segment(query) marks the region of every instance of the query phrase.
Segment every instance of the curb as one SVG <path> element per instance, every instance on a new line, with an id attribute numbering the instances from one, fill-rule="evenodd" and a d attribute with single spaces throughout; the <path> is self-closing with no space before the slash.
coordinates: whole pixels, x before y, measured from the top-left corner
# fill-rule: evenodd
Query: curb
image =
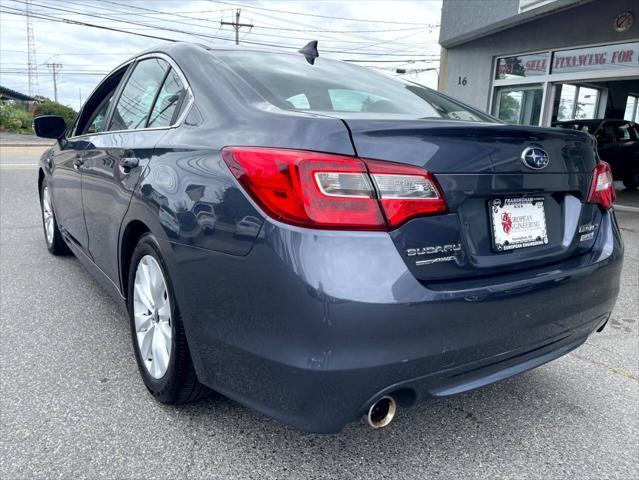
<path id="1" fill-rule="evenodd" d="M 639 213 L 639 207 L 628 206 L 628 205 L 615 204 L 614 207 L 615 210 L 620 210 L 618 211 L 626 212 Z"/>
<path id="2" fill-rule="evenodd" d="M 50 143 L 52 144 L 46 143 L 0 143 L 0 147 L 48 147 L 54 144 Z"/>

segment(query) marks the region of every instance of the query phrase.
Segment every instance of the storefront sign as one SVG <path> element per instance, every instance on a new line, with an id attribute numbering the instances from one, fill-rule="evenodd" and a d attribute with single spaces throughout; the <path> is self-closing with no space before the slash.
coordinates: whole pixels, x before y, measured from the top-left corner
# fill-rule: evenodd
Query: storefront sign
<path id="1" fill-rule="evenodd" d="M 497 60 L 496 79 L 504 79 L 545 75 L 547 70 L 548 53 L 533 54 L 501 58 Z"/>
<path id="2" fill-rule="evenodd" d="M 552 64 L 552 74 L 562 73 L 595 71 L 598 70 L 614 70 L 623 69 L 625 74 L 629 69 L 636 68 L 636 74 L 639 75 L 639 42 L 611 45 L 562 51 L 554 53 Z"/>

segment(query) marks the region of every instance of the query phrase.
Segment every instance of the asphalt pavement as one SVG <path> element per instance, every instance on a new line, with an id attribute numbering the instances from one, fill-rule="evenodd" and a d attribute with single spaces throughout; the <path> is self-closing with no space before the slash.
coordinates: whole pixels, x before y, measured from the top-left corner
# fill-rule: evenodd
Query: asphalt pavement
<path id="1" fill-rule="evenodd" d="M 605 332 L 593 335 L 584 346 L 554 362 L 501 383 L 450 398 L 419 403 L 415 408 L 401 410 L 389 428 L 373 431 L 361 423 L 354 423 L 337 435 L 325 436 L 306 434 L 284 426 L 220 396 L 188 406 L 172 407 L 159 405 L 149 395 L 138 377 L 125 316 L 74 257 L 52 257 L 45 248 L 37 198 L 35 159 L 39 148 L 1 147 L 0 160 L 0 479 L 73 478 L 185 478 L 238 478 L 427 479 L 440 478 L 639 479 L 639 212 L 617 211 L 626 246 L 621 295 Z"/>

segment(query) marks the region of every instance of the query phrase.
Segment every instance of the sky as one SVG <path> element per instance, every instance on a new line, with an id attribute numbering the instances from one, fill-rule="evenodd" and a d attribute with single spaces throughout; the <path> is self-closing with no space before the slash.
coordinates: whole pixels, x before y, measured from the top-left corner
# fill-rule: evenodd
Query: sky
<path id="1" fill-rule="evenodd" d="M 167 41 L 65 22 L 69 20 L 146 35 L 227 47 L 234 45 L 234 30 L 231 26 L 220 25 L 220 21 L 233 22 L 237 9 L 241 10 L 240 22 L 254 25 L 240 28 L 240 44 L 246 47 L 258 44 L 271 44 L 273 50 L 289 51 L 300 48 L 311 40 L 318 40 L 320 56 L 345 60 L 376 60 L 359 64 L 380 67 L 391 73 L 397 67 L 409 69 L 410 78 L 436 89 L 437 73 L 428 69 L 437 68 L 440 49 L 438 43 L 441 0 L 393 1 L 361 1 L 353 0 L 329 1 L 292 1 L 136 0 L 30 0 L 38 77 L 38 94 L 54 99 L 53 78 L 47 64 L 62 64 L 58 78 L 58 100 L 77 110 L 100 80 L 115 67 L 140 51 Z M 0 0 L 0 85 L 28 94 L 26 0 Z"/>

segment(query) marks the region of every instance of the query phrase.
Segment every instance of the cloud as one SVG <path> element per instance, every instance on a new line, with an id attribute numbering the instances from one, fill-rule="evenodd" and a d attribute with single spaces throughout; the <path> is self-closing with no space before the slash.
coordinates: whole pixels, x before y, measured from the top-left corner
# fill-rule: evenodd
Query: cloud
<path id="1" fill-rule="evenodd" d="M 440 19 L 441 1 L 266 1 L 252 2 L 248 0 L 222 2 L 200 0 L 180 1 L 129 2 L 125 0 L 81 1 L 32 0 L 33 15 L 45 15 L 103 25 L 108 27 L 218 46 L 233 46 L 234 32 L 230 26 L 220 26 L 220 20 L 234 21 L 236 8 L 241 8 L 241 21 L 253 24 L 255 28 L 239 30 L 241 41 L 300 47 L 312 39 L 319 39 L 321 55 L 341 59 L 402 60 L 428 58 L 429 62 L 374 63 L 390 70 L 397 65 L 410 68 L 438 66 L 433 60 L 439 55 L 438 31 L 414 24 L 438 24 Z M 84 101 L 103 76 L 127 58 L 161 41 L 154 39 L 64 23 L 52 22 L 34 18 L 33 22 L 38 68 L 39 93 L 50 98 L 54 97 L 52 76 L 46 66 L 50 61 L 61 64 L 58 86 L 58 98 L 62 102 L 78 110 L 81 96 Z M 22 92 L 28 92 L 26 17 L 0 13 L 0 84 Z M 25 10 L 24 0 L 2 0 L 2 8 Z M 434 72 L 425 72 L 419 79 L 433 88 L 436 84 Z M 335 19 L 298 15 L 286 11 L 345 18 Z M 170 30 L 182 30 L 201 35 L 197 36 Z M 381 23 L 351 20 L 363 18 Z M 160 11 L 167 14 L 158 14 L 143 9 Z M 145 25 L 135 25 L 126 22 L 135 22 Z"/>

